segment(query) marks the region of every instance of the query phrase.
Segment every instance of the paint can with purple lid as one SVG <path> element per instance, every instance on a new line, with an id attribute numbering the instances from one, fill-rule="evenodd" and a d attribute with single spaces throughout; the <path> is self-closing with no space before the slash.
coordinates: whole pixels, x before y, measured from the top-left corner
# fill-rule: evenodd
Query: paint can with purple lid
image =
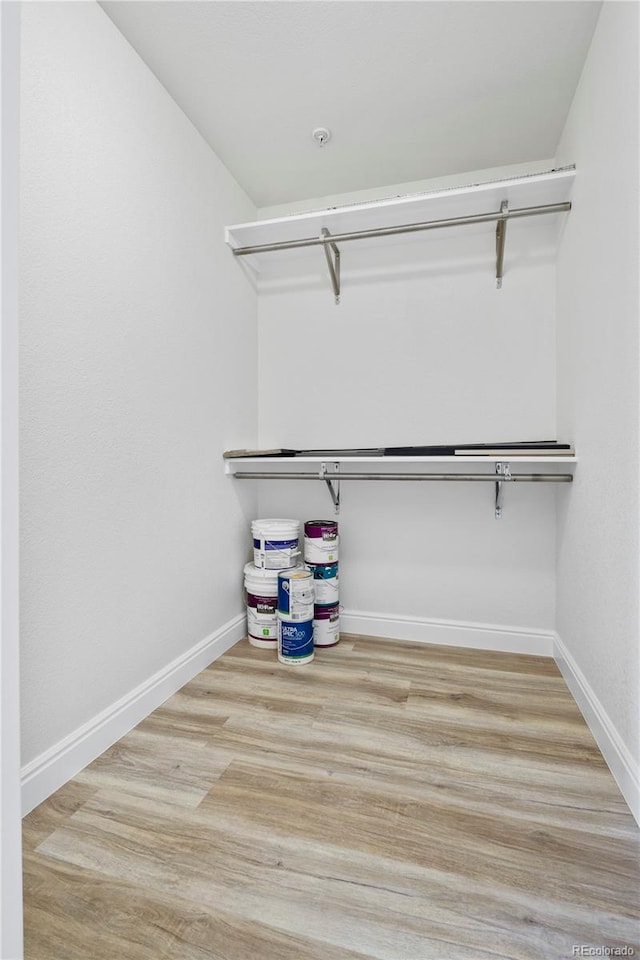
<path id="1" fill-rule="evenodd" d="M 338 551 L 339 546 L 338 525 L 337 521 L 327 520 L 309 520 L 304 523 L 304 558 L 307 563 L 316 564 L 328 564 L 335 563 L 339 560 Z"/>

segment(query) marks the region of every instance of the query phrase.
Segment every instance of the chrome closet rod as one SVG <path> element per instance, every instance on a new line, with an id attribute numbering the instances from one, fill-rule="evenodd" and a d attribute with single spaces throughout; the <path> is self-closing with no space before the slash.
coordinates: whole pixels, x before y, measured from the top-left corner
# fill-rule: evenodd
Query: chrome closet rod
<path id="1" fill-rule="evenodd" d="M 409 481 L 413 480 L 436 481 L 468 481 L 495 482 L 499 480 L 527 482 L 558 482 L 569 483 L 573 481 L 573 476 L 569 474 L 512 474 L 507 478 L 494 474 L 460 474 L 456 473 L 428 474 L 395 473 L 383 474 L 357 473 L 339 473 L 323 475 L 304 472 L 286 472 L 278 473 L 238 471 L 232 475 L 238 479 L 273 479 L 338 480 L 374 480 Z"/>
<path id="2" fill-rule="evenodd" d="M 337 234 L 331 234 L 299 240 L 283 241 L 267 244 L 262 244 L 232 248 L 234 256 L 243 256 L 257 253 L 324 245 L 328 242 L 333 244 L 353 240 L 402 234 L 452 226 L 499 221 L 525 217 L 570 211 L 572 202 L 566 201 L 547 205 L 508 210 L 491 213 L 470 215 L 461 217 L 415 223 L 396 227 L 388 227 Z"/>

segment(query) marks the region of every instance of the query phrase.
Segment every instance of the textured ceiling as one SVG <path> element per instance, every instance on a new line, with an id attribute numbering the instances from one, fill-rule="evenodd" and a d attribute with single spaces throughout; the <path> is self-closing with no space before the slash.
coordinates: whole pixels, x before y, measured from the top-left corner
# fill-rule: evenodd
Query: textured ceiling
<path id="1" fill-rule="evenodd" d="M 105 0 L 100 4 L 258 206 L 263 206 L 553 157 L 590 42 L 601 4 L 576 0 L 504 0 L 500 2 L 449 0 L 212 0 L 160 2 L 155 0 Z M 329 126 L 333 135 L 330 143 L 320 149 L 310 135 L 316 126 Z"/>

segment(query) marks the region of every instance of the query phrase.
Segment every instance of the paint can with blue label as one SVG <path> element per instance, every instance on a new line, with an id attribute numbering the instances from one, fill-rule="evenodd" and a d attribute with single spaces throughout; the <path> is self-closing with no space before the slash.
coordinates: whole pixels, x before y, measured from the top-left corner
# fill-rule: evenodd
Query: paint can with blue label
<path id="1" fill-rule="evenodd" d="M 298 564 L 299 550 L 299 521 L 288 519 L 274 519 L 256 519 L 251 523 L 254 553 L 254 563 L 257 568 L 273 570 L 280 570 L 294 567 Z"/>
<path id="2" fill-rule="evenodd" d="M 313 612 L 315 596 L 313 575 L 310 570 L 301 566 L 290 570 L 283 570 L 278 573 L 278 612 L 290 620 L 299 621 L 313 620 Z"/>
<path id="3" fill-rule="evenodd" d="M 314 656 L 313 619 L 304 621 L 292 620 L 278 611 L 278 661 L 287 664 L 305 664 L 313 660 Z"/>
<path id="4" fill-rule="evenodd" d="M 311 520 L 304 523 L 304 559 L 307 563 L 320 564 L 336 563 L 339 559 L 338 552 L 339 546 L 338 525 L 336 521 L 328 520 Z"/>
<path id="5" fill-rule="evenodd" d="M 339 641 L 340 624 L 339 623 L 339 606 L 336 602 L 335 604 L 322 606 L 316 605 L 314 608 L 314 619 L 313 623 L 314 633 L 314 646 L 319 647 L 327 647 L 336 645 Z"/>
<path id="6" fill-rule="evenodd" d="M 320 564 L 306 563 L 313 577 L 315 592 L 315 601 L 316 605 L 329 605 L 338 603 L 339 597 L 339 564 L 337 562 L 329 564 Z"/>

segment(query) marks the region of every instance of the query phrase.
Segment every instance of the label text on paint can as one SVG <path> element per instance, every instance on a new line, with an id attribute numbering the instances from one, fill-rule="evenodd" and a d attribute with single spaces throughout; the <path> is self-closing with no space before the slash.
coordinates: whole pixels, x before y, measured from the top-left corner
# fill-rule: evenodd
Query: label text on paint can
<path id="1" fill-rule="evenodd" d="M 339 642 L 339 606 L 338 603 L 326 606 L 314 606 L 314 646 L 333 646 Z"/>
<path id="2" fill-rule="evenodd" d="M 295 566 L 298 550 L 298 539 L 277 540 L 259 539 L 254 538 L 253 542 L 254 548 L 254 561 L 257 567 L 275 570 Z"/>
<path id="3" fill-rule="evenodd" d="M 293 572 L 283 571 L 278 575 L 278 609 L 281 613 L 294 620 L 312 620 L 314 597 L 314 582 L 309 570 L 297 570 Z"/>
<path id="4" fill-rule="evenodd" d="M 276 606 L 277 602 L 275 597 L 261 597 L 247 593 L 247 626 L 249 636 L 262 640 L 268 640 L 273 641 L 277 640 L 277 629 Z"/>
<path id="5" fill-rule="evenodd" d="M 278 633 L 278 626 L 277 619 L 274 617 L 272 621 L 258 621 L 252 617 L 248 611 L 247 622 L 247 632 L 250 637 L 265 642 L 270 641 L 270 646 L 275 647 Z"/>
<path id="6" fill-rule="evenodd" d="M 291 622 L 278 618 L 278 654 L 286 662 L 293 662 L 308 658 L 313 655 L 313 621 Z"/>
<path id="7" fill-rule="evenodd" d="M 254 538 L 254 547 L 268 552 L 272 551 L 291 550 L 297 548 L 298 543 L 298 539 L 284 540 L 270 540 L 264 539 L 262 540 Z"/>
<path id="8" fill-rule="evenodd" d="M 321 538 L 310 538 L 305 535 L 304 542 L 304 557 L 306 562 L 316 564 L 328 564 L 337 562 L 339 555 L 339 539 L 337 536 L 330 541 L 325 541 Z"/>
<path id="9" fill-rule="evenodd" d="M 255 638 L 272 641 L 277 639 L 276 598 L 272 597 L 260 596 L 247 592 L 247 620 L 248 634 Z"/>
<path id="10" fill-rule="evenodd" d="M 311 520 L 304 523 L 304 560 L 310 563 L 337 563 L 339 542 L 338 531 L 338 525 L 336 521 Z"/>
<path id="11" fill-rule="evenodd" d="M 277 602 L 275 597 L 260 596 L 247 592 L 247 606 L 251 609 L 255 616 L 265 615 L 270 618 L 275 617 Z"/>
<path id="12" fill-rule="evenodd" d="M 338 563 L 328 564 L 312 564 L 308 564 L 313 576 L 315 592 L 315 603 L 318 605 L 329 605 L 337 603 L 339 598 L 339 578 Z"/>
<path id="13" fill-rule="evenodd" d="M 275 611 L 270 618 L 265 614 L 255 614 L 255 608 L 247 606 L 247 631 L 250 643 L 255 646 L 264 646 L 270 648 L 277 648 L 278 626 L 277 616 Z"/>
<path id="14" fill-rule="evenodd" d="M 325 541 L 332 541 L 336 539 L 338 535 L 338 526 L 337 521 L 325 520 L 313 520 L 305 522 L 304 529 L 305 536 L 315 539 L 319 538 Z"/>

